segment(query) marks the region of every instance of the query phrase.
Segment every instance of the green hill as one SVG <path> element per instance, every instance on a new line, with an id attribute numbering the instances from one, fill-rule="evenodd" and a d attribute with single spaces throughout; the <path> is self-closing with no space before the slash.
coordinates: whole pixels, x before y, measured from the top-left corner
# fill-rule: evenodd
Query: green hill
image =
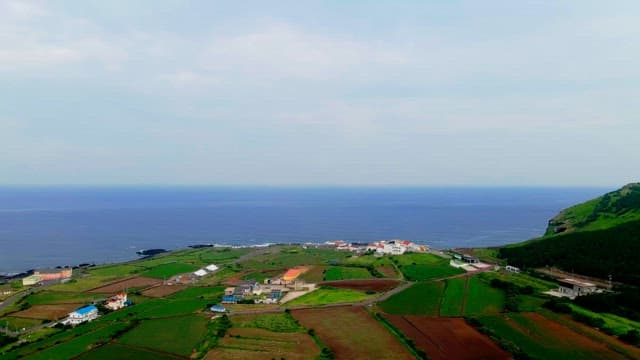
<path id="1" fill-rule="evenodd" d="M 614 280 L 636 285 L 640 285 L 640 236 L 640 184 L 634 183 L 600 197 L 564 210 L 549 222 L 549 227 L 543 237 L 499 249 L 498 256 L 505 259 L 512 265 L 526 267 L 556 266 L 565 270 L 601 278 L 612 275 Z"/>
<path id="2" fill-rule="evenodd" d="M 599 230 L 609 228 L 624 223 L 635 220 L 640 220 L 640 183 L 631 183 L 618 190 L 608 193 L 602 196 L 584 203 L 573 206 L 562 211 L 557 216 L 550 220 L 545 236 L 561 233 L 577 231 Z"/>

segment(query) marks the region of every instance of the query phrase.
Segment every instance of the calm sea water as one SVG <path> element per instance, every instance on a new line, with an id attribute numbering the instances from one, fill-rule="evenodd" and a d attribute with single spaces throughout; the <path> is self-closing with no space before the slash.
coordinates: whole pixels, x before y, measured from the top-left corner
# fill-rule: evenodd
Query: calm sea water
<path id="1" fill-rule="evenodd" d="M 437 248 L 487 246 L 517 242 L 541 235 L 544 231 L 548 219 L 567 206 L 598 196 L 609 189 L 578 188 L 267 188 L 14 188 L 0 188 L 0 272 L 22 271 L 30 268 L 91 262 L 102 263 L 136 258 L 135 250 L 149 248 L 178 249 L 194 243 L 212 243 L 236 245 L 252 245 L 268 243 L 317 242 L 339 239 L 361 242 L 399 238 L 427 244 Z"/>

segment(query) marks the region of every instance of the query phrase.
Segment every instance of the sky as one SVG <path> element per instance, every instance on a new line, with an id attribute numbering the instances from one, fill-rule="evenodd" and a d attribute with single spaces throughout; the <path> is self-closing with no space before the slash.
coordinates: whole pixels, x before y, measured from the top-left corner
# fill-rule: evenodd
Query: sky
<path id="1" fill-rule="evenodd" d="M 639 180 L 640 167 L 640 5 L 639 1 L 453 1 L 114 1 L 50 1 L 0 0 L 0 184 L 172 185 L 299 185 L 612 186 Z"/>

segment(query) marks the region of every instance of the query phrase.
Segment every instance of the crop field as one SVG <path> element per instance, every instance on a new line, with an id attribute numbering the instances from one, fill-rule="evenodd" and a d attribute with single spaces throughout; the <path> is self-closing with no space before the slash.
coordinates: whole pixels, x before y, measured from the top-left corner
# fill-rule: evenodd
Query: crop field
<path id="1" fill-rule="evenodd" d="M 436 318 L 416 316 L 384 315 L 389 322 L 406 336 L 414 341 L 417 347 L 425 351 L 429 359 L 436 360 L 458 359 L 462 360 L 483 359 L 511 359 L 512 355 L 506 352 L 488 338 L 470 326 L 462 318 Z"/>
<path id="2" fill-rule="evenodd" d="M 461 278 L 451 279 L 446 280 L 444 294 L 441 305 L 440 312 L 440 316 L 461 316 L 463 313 L 463 305 L 465 301 L 466 293 L 466 288 L 468 277 Z"/>
<path id="3" fill-rule="evenodd" d="M 170 300 L 162 299 L 138 314 L 142 317 L 156 318 L 176 316 L 190 314 L 200 311 L 204 311 L 207 305 L 212 302 L 209 300 L 196 298 L 194 299 L 184 299 Z"/>
<path id="4" fill-rule="evenodd" d="M 376 271 L 380 272 L 384 277 L 389 278 L 397 278 L 398 274 L 395 269 L 392 265 L 380 265 L 382 266 L 377 266 L 375 267 Z"/>
<path id="5" fill-rule="evenodd" d="M 358 302 L 371 297 L 372 295 L 359 291 L 347 289 L 327 288 L 321 288 L 287 302 L 285 306 L 314 305 L 321 305 L 337 303 Z"/>
<path id="6" fill-rule="evenodd" d="M 599 313 L 591 311 L 574 304 L 569 304 L 569 305 L 574 313 L 587 315 L 591 317 L 603 319 L 604 323 L 603 328 L 607 328 L 613 333 L 617 335 L 623 334 L 630 330 L 635 330 L 640 331 L 640 322 L 618 316 L 614 314 L 604 313 Z"/>
<path id="7" fill-rule="evenodd" d="M 196 298 L 209 299 L 216 299 L 221 298 L 224 292 L 224 287 L 220 286 L 213 286 L 203 287 L 196 286 L 192 287 L 189 287 L 182 291 L 175 293 L 168 297 L 171 299 L 192 299 Z"/>
<path id="8" fill-rule="evenodd" d="M 476 275 L 480 278 L 488 282 L 492 279 L 496 278 L 500 280 L 507 281 L 523 287 L 530 286 L 534 288 L 536 292 L 544 292 L 548 290 L 554 289 L 559 286 L 555 283 L 551 282 L 541 279 L 530 276 L 522 273 L 518 274 L 505 272 L 506 273 L 494 272 L 486 272 Z"/>
<path id="9" fill-rule="evenodd" d="M 316 309 L 293 310 L 292 314 L 306 329 L 314 329 L 315 333 L 322 342 L 334 352 L 337 359 L 410 359 L 414 358 L 408 351 L 388 330 L 361 307 L 351 306 Z"/>
<path id="10" fill-rule="evenodd" d="M 141 292 L 142 295 L 150 297 L 163 297 L 182 291 L 187 287 L 185 285 L 181 285 L 175 284 L 177 285 L 160 285 L 149 288 Z"/>
<path id="11" fill-rule="evenodd" d="M 138 346 L 172 353 L 185 356 L 189 356 L 197 345 L 203 338 L 207 331 L 207 317 L 196 315 L 190 315 L 188 316 L 149 320 L 144 321 L 139 325 L 119 338 L 118 342 L 129 345 Z"/>
<path id="12" fill-rule="evenodd" d="M 324 276 L 325 281 L 343 280 L 354 279 L 368 279 L 373 277 L 369 271 L 365 268 L 353 267 L 335 266 L 331 266 L 325 271 Z"/>
<path id="13" fill-rule="evenodd" d="M 99 347 L 78 357 L 77 360 L 109 360 L 113 359 L 124 360 L 153 360 L 157 359 L 162 360 L 180 360 L 185 358 L 167 353 L 149 351 L 122 344 L 111 343 L 100 347 Z"/>
<path id="14" fill-rule="evenodd" d="M 219 342 L 218 346 L 209 352 L 205 358 L 213 360 L 224 359 L 291 359 L 298 360 L 315 359 L 320 352 L 320 349 L 310 336 L 303 332 L 274 332 L 262 329 L 252 328 L 231 328 L 226 336 Z"/>
<path id="15" fill-rule="evenodd" d="M 168 263 L 166 264 L 158 265 L 150 270 L 143 272 L 141 275 L 146 277 L 162 279 L 168 279 L 173 276 L 181 274 L 188 273 L 198 270 L 198 267 L 190 264 L 178 263 Z"/>
<path id="16" fill-rule="evenodd" d="M 35 305 L 25 310 L 17 312 L 11 314 L 11 316 L 16 317 L 33 319 L 52 320 L 56 320 L 65 317 L 69 313 L 78 308 L 82 307 L 85 304 L 79 303 L 77 304 L 62 304 L 40 305 Z"/>
<path id="17" fill-rule="evenodd" d="M 499 336 L 515 344 L 526 353 L 535 358 L 546 359 L 554 359 L 559 358 L 567 360 L 574 359 L 623 359 L 628 358 L 613 350 L 605 344 L 583 335 L 566 326 L 535 313 L 515 313 L 507 315 L 498 315 L 479 318 L 480 322 Z"/>
<path id="18" fill-rule="evenodd" d="M 400 284 L 400 280 L 382 279 L 364 279 L 360 280 L 354 280 L 332 281 L 324 282 L 320 285 L 336 288 L 349 289 L 354 290 L 365 291 L 382 292 L 390 290 L 396 287 Z"/>
<path id="19" fill-rule="evenodd" d="M 88 271 L 91 275 L 100 276 L 126 276 L 135 274 L 144 270 L 144 267 L 135 265 L 125 264 L 116 264 L 112 265 L 108 265 L 92 268 Z"/>
<path id="20" fill-rule="evenodd" d="M 241 263 L 246 268 L 261 270 L 268 269 L 276 269 L 289 268 L 297 266 L 310 265 L 326 265 L 332 263 L 337 263 L 342 261 L 347 258 L 350 254 L 346 252 L 338 252 L 333 249 L 316 249 L 312 248 L 306 249 L 301 249 L 298 247 L 283 247 L 270 249 L 268 253 L 262 254 L 251 258 Z"/>
<path id="21" fill-rule="evenodd" d="M 99 329 L 94 331 L 87 331 L 79 336 L 60 344 L 50 347 L 43 351 L 39 352 L 27 357 L 30 360 L 65 360 L 73 358 L 82 354 L 94 347 L 109 340 L 120 330 L 125 328 L 127 324 L 121 323 L 117 323 Z"/>
<path id="22" fill-rule="evenodd" d="M 263 271 L 246 273 L 247 274 L 242 275 L 242 280 L 252 280 L 261 283 L 266 279 L 275 277 L 279 275 L 281 275 L 287 270 L 285 269 L 275 269 L 273 270 L 267 270 Z"/>
<path id="23" fill-rule="evenodd" d="M 470 277 L 465 302 L 464 315 L 474 315 L 498 313 L 502 310 L 505 300 L 505 294 L 499 289 L 493 288 L 485 282 L 474 276 L 475 277 Z"/>
<path id="24" fill-rule="evenodd" d="M 83 293 L 69 292 L 51 291 L 45 290 L 29 295 L 26 300 L 29 303 L 33 305 L 48 304 L 55 304 L 74 303 L 74 304 L 90 302 L 104 297 L 103 295 L 92 293 Z"/>
<path id="25" fill-rule="evenodd" d="M 148 278 L 149 277 L 135 276 L 137 277 L 128 278 L 120 280 L 89 290 L 90 292 L 106 294 L 115 294 L 119 292 L 124 291 L 129 288 L 145 288 L 156 285 L 160 284 L 162 281 L 158 279 Z"/>
<path id="26" fill-rule="evenodd" d="M 41 319 L 28 318 L 24 318 L 14 317 L 9 316 L 7 317 L 0 318 L 0 328 L 4 328 L 6 326 L 11 330 L 21 329 L 24 328 L 29 328 L 38 325 L 42 323 Z"/>
<path id="27" fill-rule="evenodd" d="M 324 280 L 324 273 L 328 266 L 318 265 L 313 265 L 315 266 L 311 266 L 309 270 L 301 275 L 300 276 L 299 278 L 309 283 L 318 283 Z"/>
<path id="28" fill-rule="evenodd" d="M 437 279 L 451 276 L 464 273 L 464 270 L 450 266 L 448 260 L 445 264 L 419 264 L 401 265 L 400 269 L 406 278 L 411 281 L 421 281 Z"/>
<path id="29" fill-rule="evenodd" d="M 107 276 L 85 275 L 86 276 L 77 277 L 73 278 L 70 282 L 59 284 L 55 284 L 47 288 L 52 291 L 67 292 L 78 292 L 87 291 L 104 285 L 118 279 L 114 276 Z"/>
<path id="30" fill-rule="evenodd" d="M 417 283 L 405 290 L 390 297 L 379 304 L 380 308 L 384 311 L 391 314 L 405 314 L 426 315 L 437 316 L 439 312 L 440 301 L 444 290 L 444 282 L 429 282 L 427 283 Z"/>
<path id="31" fill-rule="evenodd" d="M 284 313 L 272 313 L 274 314 L 246 315 L 234 315 L 231 319 L 234 327 L 241 328 L 254 328 L 266 330 L 274 332 L 303 332 L 304 330 L 290 314 Z"/>

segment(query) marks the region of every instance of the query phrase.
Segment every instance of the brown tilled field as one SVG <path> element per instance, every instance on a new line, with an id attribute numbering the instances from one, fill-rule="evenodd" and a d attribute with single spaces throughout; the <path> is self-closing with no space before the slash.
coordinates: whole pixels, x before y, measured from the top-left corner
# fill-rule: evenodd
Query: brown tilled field
<path id="1" fill-rule="evenodd" d="M 401 283 L 397 280 L 381 279 L 363 279 L 361 280 L 352 280 L 330 281 L 321 283 L 321 285 L 331 286 L 331 287 L 348 289 L 364 291 L 370 291 L 381 292 L 390 290 L 396 287 Z"/>
<path id="2" fill-rule="evenodd" d="M 142 295 L 150 297 L 158 297 L 156 298 L 167 296 L 183 290 L 188 287 L 184 285 L 177 284 L 173 285 L 160 285 L 149 288 L 141 292 Z"/>
<path id="3" fill-rule="evenodd" d="M 152 286 L 161 284 L 163 280 L 137 276 L 125 279 L 114 282 L 89 290 L 91 292 L 106 294 L 114 294 L 125 290 L 129 288 L 146 288 Z"/>
<path id="4" fill-rule="evenodd" d="M 56 320 L 64 317 L 74 310 L 80 308 L 85 304 L 54 304 L 52 305 L 35 305 L 27 309 L 11 314 L 11 316 L 15 317 L 35 319 L 50 320 Z"/>
<path id="5" fill-rule="evenodd" d="M 233 328 L 229 330 L 228 335 L 221 340 L 218 347 L 210 351 L 204 359 L 282 359 L 305 360 L 315 359 L 320 352 L 320 349 L 310 336 L 305 333 L 278 333 L 261 329 L 251 328 Z"/>
<path id="6" fill-rule="evenodd" d="M 292 314 L 306 329 L 313 329 L 322 342 L 334 352 L 337 359 L 410 359 L 414 358 L 392 334 L 362 307 L 350 306 L 321 308 L 298 310 L 292 310 Z"/>
<path id="7" fill-rule="evenodd" d="M 383 274 L 385 277 L 390 278 L 394 278 L 398 277 L 398 275 L 395 269 L 392 265 L 383 265 L 385 266 L 380 266 L 376 267 L 376 270 Z"/>
<path id="8" fill-rule="evenodd" d="M 416 316 L 384 315 L 389 321 L 409 338 L 413 339 L 417 347 L 425 351 L 429 359 L 469 359 L 512 359 L 511 354 L 507 353 L 485 336 L 470 326 L 462 318 L 439 318 Z"/>

